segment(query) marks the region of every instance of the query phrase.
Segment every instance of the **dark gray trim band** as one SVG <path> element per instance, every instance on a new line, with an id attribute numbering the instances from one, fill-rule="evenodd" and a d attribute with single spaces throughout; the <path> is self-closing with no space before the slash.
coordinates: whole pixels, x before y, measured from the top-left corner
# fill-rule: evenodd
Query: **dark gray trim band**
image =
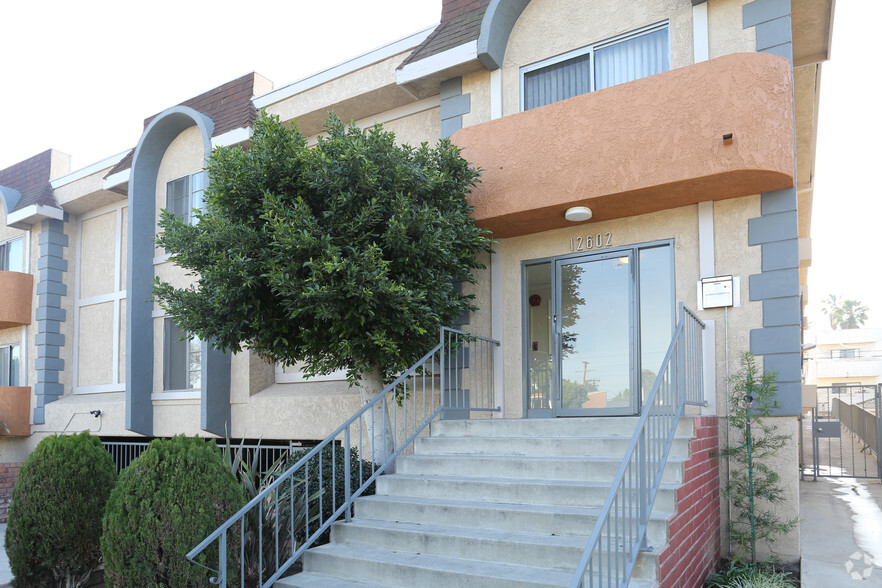
<path id="1" fill-rule="evenodd" d="M 212 349 L 208 343 L 202 341 L 202 356 L 203 360 L 202 373 L 201 408 L 201 429 L 219 436 L 227 436 L 231 434 L 231 404 L 230 400 L 231 380 L 231 354 Z"/>
<path id="2" fill-rule="evenodd" d="M 763 356 L 765 372 L 777 372 L 777 396 L 780 406 L 773 414 L 780 416 L 799 416 L 802 407 L 801 386 L 801 304 L 799 294 L 797 199 L 795 187 L 763 194 L 761 198 L 761 217 L 748 220 L 748 245 L 762 248 L 762 273 L 749 275 L 749 300 L 763 302 L 763 326 L 750 331 L 750 350 L 754 355 Z"/>
<path id="3" fill-rule="evenodd" d="M 129 184 L 129 201 L 127 251 L 126 366 L 126 429 L 148 436 L 153 435 L 153 375 L 154 341 L 152 288 L 155 226 L 155 199 L 157 175 L 162 158 L 172 141 L 183 131 L 195 125 L 199 128 L 206 158 L 210 153 L 214 123 L 210 118 L 189 107 L 177 106 L 165 111 L 156 117 L 145 130 L 135 150 Z"/>
<path id="4" fill-rule="evenodd" d="M 505 52 L 511 32 L 517 20 L 529 2 L 529 0 L 491 0 L 482 20 L 479 36 L 477 40 L 477 51 L 478 59 L 491 71 L 502 67 Z"/>
<path id="5" fill-rule="evenodd" d="M 742 6 L 742 23 L 744 28 L 756 27 L 756 51 L 778 55 L 787 59 L 793 63 L 792 41 L 791 10 L 790 0 L 756 0 Z"/>
<path id="6" fill-rule="evenodd" d="M 66 320 L 66 311 L 61 308 L 62 297 L 67 295 L 67 287 L 64 283 L 64 276 L 68 268 L 68 262 L 63 259 L 64 249 L 68 246 L 69 238 L 64 232 L 64 223 L 68 220 L 65 214 L 65 221 L 49 219 L 43 221 L 38 239 L 40 253 L 37 264 L 38 272 L 36 320 L 37 328 L 35 337 L 36 353 L 35 365 L 36 373 L 36 383 L 34 389 L 36 397 L 36 406 L 33 410 L 34 424 L 45 424 L 45 405 L 58 399 L 64 392 L 63 385 L 59 383 L 59 373 L 64 370 L 64 360 L 60 359 L 60 349 L 65 343 L 65 337 L 61 332 L 61 323 Z"/>
<path id="7" fill-rule="evenodd" d="M 19 191 L 9 187 L 4 186 L 0 186 L 0 203 L 2 203 L 7 219 L 9 214 L 17 204 L 21 197 L 21 195 Z"/>
<path id="8" fill-rule="evenodd" d="M 470 94 L 462 94 L 462 77 L 456 77 L 442 82 L 440 86 L 440 111 L 441 125 L 440 134 L 441 138 L 446 138 L 462 128 L 462 116 L 470 112 Z"/>

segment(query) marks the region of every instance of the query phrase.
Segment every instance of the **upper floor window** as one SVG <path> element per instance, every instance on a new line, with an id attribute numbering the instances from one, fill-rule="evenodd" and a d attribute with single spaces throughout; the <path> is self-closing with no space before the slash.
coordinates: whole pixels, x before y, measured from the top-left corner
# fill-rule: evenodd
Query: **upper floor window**
<path id="1" fill-rule="evenodd" d="M 527 110 L 597 90 L 669 70 L 670 66 L 670 47 L 668 24 L 664 23 L 573 51 L 521 68 L 521 109 Z"/>
<path id="2" fill-rule="evenodd" d="M 831 349 L 831 358 L 833 359 L 856 358 L 860 357 L 860 348 L 843 348 L 841 349 Z"/>
<path id="3" fill-rule="evenodd" d="M 164 368 L 164 390 L 171 391 L 201 390 L 202 363 L 201 340 L 195 336 L 187 337 L 174 320 L 166 318 L 164 322 L 165 329 L 164 353 L 165 357 Z"/>
<path id="4" fill-rule="evenodd" d="M 15 239 L 3 242 L 0 242 L 0 271 L 7 271 L 24 272 L 24 239 L 20 237 Z"/>
<path id="5" fill-rule="evenodd" d="M 0 386 L 19 386 L 20 357 L 20 346 L 16 344 L 12 345 L 0 346 Z"/>
<path id="6" fill-rule="evenodd" d="M 205 172 L 201 171 L 194 174 L 170 181 L 167 185 L 167 198 L 166 209 L 187 223 L 193 224 L 197 222 L 193 214 L 194 209 L 202 210 L 205 184 Z"/>

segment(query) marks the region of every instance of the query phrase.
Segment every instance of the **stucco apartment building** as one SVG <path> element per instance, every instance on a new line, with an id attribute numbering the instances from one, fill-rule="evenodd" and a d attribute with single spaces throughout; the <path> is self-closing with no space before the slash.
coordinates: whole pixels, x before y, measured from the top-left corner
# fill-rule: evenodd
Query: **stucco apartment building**
<path id="1" fill-rule="evenodd" d="M 295 367 L 270 365 L 250 353 L 224 354 L 197 340 L 182 341 L 177 328 L 150 299 L 153 276 L 183 286 L 190 279 L 152 242 L 161 208 L 187 216 L 210 181 L 201 169 L 212 148 L 247 144 L 259 108 L 296 124 L 313 139 L 330 111 L 363 127 L 379 121 L 405 144 L 450 137 L 469 161 L 485 170 L 471 198 L 476 222 L 499 240 L 475 291 L 479 308 L 464 328 L 502 342 L 494 394 L 500 417 L 511 419 L 634 415 L 641 409 L 641 378 L 656 369 L 671 339 L 678 302 L 685 302 L 705 323 L 705 405 L 698 416 L 716 434 L 717 419 L 725 417 L 727 383 L 742 351 L 754 352 L 766 370 L 778 371 L 779 427 L 796 438 L 801 402 L 801 322 L 806 291 L 820 67 L 829 56 L 833 0 L 739 0 L 443 0 L 441 23 L 304 79 L 277 87 L 256 73 L 244 76 L 147 118 L 134 150 L 70 171 L 66 156 L 50 150 L 0 172 L 0 415 L 11 431 L 0 440 L 0 460 L 8 479 L 41 438 L 53 431 L 90 429 L 105 438 L 222 435 L 269 440 L 320 440 L 361 405 L 340 373 L 306 381 Z M 780 460 L 788 495 L 784 515 L 798 514 L 796 442 Z M 567 305 L 581 308 L 574 345 L 563 352 L 555 321 Z M 568 382 L 592 381 L 592 396 L 573 401 L 561 394 Z M 798 530 L 775 546 L 783 560 L 799 558 Z"/>

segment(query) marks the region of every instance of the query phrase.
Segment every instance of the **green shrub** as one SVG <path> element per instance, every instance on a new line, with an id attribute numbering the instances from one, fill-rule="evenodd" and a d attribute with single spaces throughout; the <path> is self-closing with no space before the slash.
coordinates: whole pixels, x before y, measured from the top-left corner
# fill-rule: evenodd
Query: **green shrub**
<path id="1" fill-rule="evenodd" d="M 792 588 L 795 584 L 789 573 L 776 571 L 771 563 L 763 562 L 756 564 L 752 564 L 733 559 L 726 568 L 716 572 L 706 579 L 704 584 L 706 588 Z"/>
<path id="2" fill-rule="evenodd" d="M 213 441 L 178 436 L 169 440 L 157 439 L 123 472 L 108 501 L 103 521 L 104 532 L 100 542 L 105 561 L 105 580 L 110 586 L 129 587 L 148 587 L 210 586 L 209 579 L 213 574 L 187 560 L 185 555 L 244 505 L 244 497 L 238 481 L 224 462 Z M 236 533 L 228 535 L 228 582 L 237 583 L 239 546 Z M 218 549 L 216 541 L 200 557 L 200 563 L 212 568 L 217 566 Z"/>
<path id="3" fill-rule="evenodd" d="M 297 536 L 298 542 L 302 542 L 322 524 L 329 519 L 345 500 L 345 455 L 342 447 L 330 443 L 308 461 L 308 487 L 306 492 L 300 493 L 310 495 L 309 506 L 310 513 L 321 513 L 320 520 L 310 521 L 307 534 L 305 529 Z M 353 494 L 373 473 L 373 467 L 371 461 L 359 459 L 358 449 L 352 447 L 350 454 L 352 468 L 350 474 L 350 489 Z M 293 466 L 311 450 L 303 449 L 294 452 L 289 459 L 287 468 Z M 327 543 L 331 531 L 327 530 L 318 539 L 317 544 Z M 375 493 L 375 484 L 372 483 L 360 496 L 367 496 Z M 301 479 L 306 478 L 306 471 L 302 468 L 293 475 Z M 359 473 L 359 463 L 361 468 L 361 473 Z"/>
<path id="4" fill-rule="evenodd" d="M 112 459 L 98 438 L 84 432 L 77 435 L 45 438 L 37 446 L 21 467 L 8 512 L 8 523 L 5 544 L 16 587 L 59 585 L 64 586 L 81 586 L 100 564 L 101 513 L 118 477 Z"/>

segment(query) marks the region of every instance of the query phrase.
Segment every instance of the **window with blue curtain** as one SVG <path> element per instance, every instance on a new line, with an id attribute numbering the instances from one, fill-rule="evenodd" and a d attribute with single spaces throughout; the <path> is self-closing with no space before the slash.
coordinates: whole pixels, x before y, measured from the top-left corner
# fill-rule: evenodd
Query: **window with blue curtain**
<path id="1" fill-rule="evenodd" d="M 666 24 L 610 42 L 601 43 L 561 56 L 522 69 L 522 110 L 528 110 L 596 90 L 670 70 L 669 32 Z"/>

